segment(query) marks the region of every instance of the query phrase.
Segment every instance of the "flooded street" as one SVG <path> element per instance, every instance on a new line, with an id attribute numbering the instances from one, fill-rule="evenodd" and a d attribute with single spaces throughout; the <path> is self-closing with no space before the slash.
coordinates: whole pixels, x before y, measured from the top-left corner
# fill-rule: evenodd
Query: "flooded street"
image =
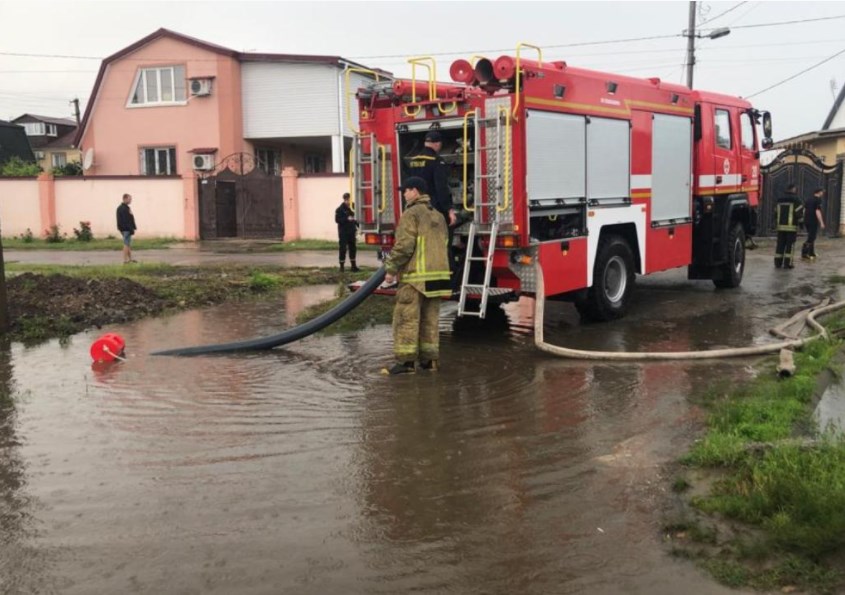
<path id="1" fill-rule="evenodd" d="M 299 309 L 334 296 L 333 285 L 298 289 L 274 302 L 227 305 L 80 334 L 63 346 L 54 341 L 28 350 L 17 343 L 0 356 L 0 378 L 14 396 L 14 406 L 0 409 L 0 592 L 7 593 L 496 593 L 729 593 L 689 563 L 669 556 L 661 540 L 661 512 L 671 496 L 664 467 L 687 449 L 701 420 L 695 398 L 716 383 L 745 379 L 754 360 L 623 364 L 569 361 L 544 355 L 533 347 L 530 299 L 509 305 L 499 323 L 453 329 L 455 303 L 443 305 L 441 320 L 442 371 L 395 378 L 377 373 L 390 359 L 392 340 L 387 325 L 341 335 L 314 336 L 270 353 L 186 358 L 148 356 L 149 351 L 269 335 L 291 326 Z M 684 270 L 642 279 L 629 317 L 615 324 L 581 325 L 571 304 L 548 303 L 545 336 L 549 343 L 589 349 L 669 351 L 746 345 L 767 340 L 765 330 L 826 295 L 841 300 L 841 290 L 822 281 L 840 268 L 832 261 L 790 271 L 772 271 L 769 251 L 752 253 L 742 290 L 715 292 L 710 283 L 686 282 Z M 87 347 L 105 330 L 125 336 L 128 362 L 92 368 Z"/>

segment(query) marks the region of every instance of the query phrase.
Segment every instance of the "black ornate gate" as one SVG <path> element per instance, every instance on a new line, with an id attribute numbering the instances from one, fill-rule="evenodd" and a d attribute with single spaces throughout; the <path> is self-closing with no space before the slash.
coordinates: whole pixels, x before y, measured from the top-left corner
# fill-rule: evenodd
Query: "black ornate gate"
<path id="1" fill-rule="evenodd" d="M 199 214 L 201 239 L 216 239 L 230 237 L 253 239 L 282 239 L 284 231 L 282 191 L 282 181 L 280 175 L 267 173 L 258 166 L 255 156 L 245 153 L 235 153 L 221 160 L 212 171 L 200 176 L 199 185 Z"/>
<path id="2" fill-rule="evenodd" d="M 788 185 L 794 183 L 798 188 L 799 197 L 805 198 L 810 197 L 815 189 L 821 187 L 826 189 L 823 205 L 827 236 L 839 236 L 839 231 L 843 164 L 840 160 L 834 165 L 827 165 L 820 158 L 810 151 L 797 148 L 786 150 L 779 155 L 769 164 L 761 168 L 763 183 L 759 216 L 758 236 L 775 235 L 775 207 L 778 196 L 784 193 Z"/>

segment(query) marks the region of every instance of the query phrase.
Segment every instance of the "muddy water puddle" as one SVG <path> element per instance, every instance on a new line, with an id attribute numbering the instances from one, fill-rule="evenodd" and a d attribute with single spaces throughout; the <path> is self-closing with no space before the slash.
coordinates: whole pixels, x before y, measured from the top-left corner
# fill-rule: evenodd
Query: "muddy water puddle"
<path id="1" fill-rule="evenodd" d="M 3 536 L 0 540 L 0 592 L 115 593 L 679 593 L 726 593 L 687 563 L 669 557 L 660 543 L 661 511 L 669 484 L 660 467 L 686 449 L 699 416 L 688 398 L 720 379 L 743 377 L 747 363 L 622 365 L 565 361 L 541 355 L 532 347 L 530 302 L 508 305 L 506 318 L 484 328 L 452 328 L 454 303 L 442 307 L 442 371 L 397 378 L 380 377 L 378 369 L 390 361 L 391 331 L 386 325 L 355 333 L 313 337 L 271 353 L 191 358 L 150 357 L 152 350 L 269 335 L 293 324 L 297 310 L 333 296 L 334 286 L 292 292 L 280 302 L 217 307 L 108 329 L 127 338 L 128 362 L 92 369 L 86 349 L 99 332 L 78 334 L 64 347 L 55 342 L 27 350 L 15 344 L 0 364 L 0 371 L 16 398 L 0 415 L 0 501 Z M 549 308 L 547 339 L 559 343 L 568 337 L 583 347 L 687 347 L 714 342 L 707 311 L 687 322 L 670 317 L 645 324 L 646 314 L 612 330 L 578 325 L 570 306 Z"/>

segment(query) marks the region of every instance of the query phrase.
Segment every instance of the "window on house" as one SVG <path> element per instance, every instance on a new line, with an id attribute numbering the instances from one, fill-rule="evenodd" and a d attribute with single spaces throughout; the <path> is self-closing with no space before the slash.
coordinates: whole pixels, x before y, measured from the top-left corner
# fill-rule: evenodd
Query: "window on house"
<path id="1" fill-rule="evenodd" d="M 54 124 L 48 124 L 46 125 L 47 135 L 50 136 L 56 137 L 57 135 L 57 126 Z"/>
<path id="2" fill-rule="evenodd" d="M 281 172 L 281 152 L 277 150 L 268 148 L 257 148 L 255 154 L 258 166 L 260 170 L 266 173 L 274 175 L 279 175 Z"/>
<path id="3" fill-rule="evenodd" d="M 326 160 L 325 155 L 316 153 L 305 154 L 304 161 L 304 173 L 321 173 L 326 171 Z"/>
<path id="4" fill-rule="evenodd" d="M 744 149 L 750 150 L 754 150 L 754 130 L 751 118 L 748 113 L 744 112 L 740 114 L 741 144 Z"/>
<path id="5" fill-rule="evenodd" d="M 186 90 L 185 67 L 181 65 L 140 69 L 135 80 L 132 97 L 130 101 L 131 105 L 144 105 L 186 102 Z"/>
<path id="6" fill-rule="evenodd" d="M 140 169 L 141 175 L 176 175 L 176 155 L 174 147 L 154 147 L 150 148 L 145 148 L 140 150 Z"/>
<path id="7" fill-rule="evenodd" d="M 25 123 L 23 124 L 27 136 L 44 136 L 46 132 L 45 124 L 40 122 L 34 122 L 30 123 Z"/>
<path id="8" fill-rule="evenodd" d="M 730 150 L 732 148 L 731 137 L 730 115 L 727 110 L 717 109 L 715 113 L 716 143 L 718 147 Z"/>
<path id="9" fill-rule="evenodd" d="M 67 158 L 66 153 L 52 153 L 51 157 L 52 167 L 59 167 L 63 166 L 67 164 Z"/>

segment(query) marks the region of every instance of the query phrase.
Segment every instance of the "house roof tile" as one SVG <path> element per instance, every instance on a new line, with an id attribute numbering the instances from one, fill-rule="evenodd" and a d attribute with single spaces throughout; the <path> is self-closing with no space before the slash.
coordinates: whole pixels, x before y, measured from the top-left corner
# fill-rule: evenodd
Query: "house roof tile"
<path id="1" fill-rule="evenodd" d="M 71 126 L 75 128 L 77 124 L 75 120 L 68 118 L 58 118 L 26 113 L 14 119 L 13 122 L 16 123 L 25 118 L 30 118 L 41 122 L 65 126 Z"/>
<path id="2" fill-rule="evenodd" d="M 4 163 L 11 158 L 16 156 L 25 161 L 34 162 L 36 161 L 25 132 L 24 128 L 16 124 L 0 120 L 0 164 Z"/>

